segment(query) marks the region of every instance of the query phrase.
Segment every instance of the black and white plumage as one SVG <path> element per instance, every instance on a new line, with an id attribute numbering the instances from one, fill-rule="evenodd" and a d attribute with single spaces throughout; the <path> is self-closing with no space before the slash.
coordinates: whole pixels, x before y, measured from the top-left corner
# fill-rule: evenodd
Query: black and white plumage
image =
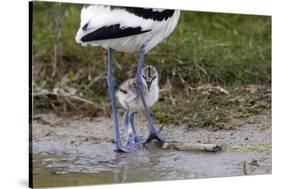
<path id="1" fill-rule="evenodd" d="M 76 40 L 78 43 L 85 44 L 101 45 L 105 48 L 110 48 L 124 52 L 132 52 L 139 51 L 141 46 L 145 46 L 144 50 L 147 52 L 168 36 L 175 28 L 179 19 L 180 11 L 176 10 L 142 8 L 124 7 L 101 5 L 85 5 L 81 11 L 81 20 L 80 27 L 76 35 Z"/>

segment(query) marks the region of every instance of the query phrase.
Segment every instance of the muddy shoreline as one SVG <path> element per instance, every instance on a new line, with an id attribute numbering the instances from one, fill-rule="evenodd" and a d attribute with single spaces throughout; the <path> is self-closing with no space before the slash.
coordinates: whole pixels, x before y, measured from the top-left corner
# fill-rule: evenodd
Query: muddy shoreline
<path id="1" fill-rule="evenodd" d="M 259 115 L 251 117 L 246 120 L 240 121 L 240 127 L 230 130 L 224 130 L 212 131 L 204 129 L 188 129 L 183 125 L 165 125 L 161 132 L 162 135 L 174 140 L 191 143 L 215 143 L 223 146 L 223 151 L 217 153 L 188 151 L 184 152 L 172 150 L 163 150 L 153 143 L 149 144 L 144 147 L 140 146 L 136 151 L 129 153 L 118 153 L 114 151 L 112 121 L 110 118 L 100 117 L 92 119 L 75 117 L 69 118 L 59 117 L 53 114 L 44 114 L 36 115 L 36 119 L 33 120 L 32 143 L 33 154 L 34 184 L 35 187 L 44 186 L 58 186 L 117 183 L 147 181 L 186 179 L 243 175 L 270 174 L 271 170 L 272 155 L 271 150 L 271 112 L 267 111 Z M 141 116 L 136 118 L 136 126 L 140 133 L 145 134 L 146 128 L 144 118 Z M 160 128 L 161 124 L 156 126 Z"/>

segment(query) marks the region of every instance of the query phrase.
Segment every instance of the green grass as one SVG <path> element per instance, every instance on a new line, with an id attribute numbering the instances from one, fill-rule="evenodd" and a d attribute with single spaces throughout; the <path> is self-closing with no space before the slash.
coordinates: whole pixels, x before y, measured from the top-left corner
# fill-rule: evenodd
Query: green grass
<path id="1" fill-rule="evenodd" d="M 271 85 L 271 17 L 265 16 L 230 14 L 182 11 L 179 23 L 173 34 L 147 54 L 145 62 L 155 66 L 161 75 L 160 83 L 162 87 L 169 79 L 173 87 L 167 96 L 173 96 L 177 103 L 188 104 L 195 108 L 191 110 L 179 108 L 170 103 L 166 96 L 162 96 L 162 100 L 154 109 L 157 120 L 161 123 L 165 123 L 181 121 L 190 122 L 190 124 L 203 126 L 221 122 L 226 122 L 224 113 L 216 111 L 214 106 L 208 102 L 202 105 L 203 98 L 195 93 L 187 95 L 188 90 L 206 83 L 232 88 L 249 84 L 266 85 Z M 90 116 L 94 112 L 108 113 L 106 78 L 106 51 L 99 47 L 82 47 L 76 43 L 74 38 L 80 23 L 80 5 L 74 4 L 65 4 L 38 2 L 34 3 L 33 33 L 33 89 L 47 89 L 60 88 L 75 89 L 77 95 L 95 102 L 99 107 L 90 108 L 78 102 L 67 102 L 65 98 L 55 97 L 36 97 L 34 101 L 34 109 L 40 111 L 54 111 L 58 112 L 81 111 L 88 111 Z M 126 53 L 114 52 L 114 74 L 118 85 L 126 79 L 134 76 L 138 57 L 137 53 Z M 54 24 L 55 17 L 54 13 L 60 6 L 61 10 L 59 17 L 60 22 L 59 35 L 56 35 Z M 189 112 L 199 119 L 192 122 L 185 116 Z M 164 112 L 162 105 L 178 112 L 171 116 L 168 110 Z M 242 111 L 249 112 L 247 102 L 240 107 Z M 58 47 L 58 54 L 54 55 L 55 43 Z M 226 100 L 215 97 L 212 100 Z M 56 58 L 57 62 L 54 70 L 54 62 Z M 268 103 L 260 104 L 267 107 Z"/>
<path id="2" fill-rule="evenodd" d="M 152 109 L 152 114 L 158 124 L 185 124 L 186 129 L 198 127 L 211 129 L 215 130 L 220 129 L 232 129 L 239 126 L 239 120 L 247 118 L 251 116 L 260 114 L 271 109 L 271 90 L 270 86 L 246 85 L 247 86 L 227 87 L 229 94 L 221 93 L 215 89 L 212 93 L 207 88 L 203 87 L 203 90 L 199 90 L 200 87 L 192 90 L 187 97 L 180 95 L 173 96 L 172 93 L 163 94 L 160 100 Z M 214 89 L 214 86 L 210 87 Z"/>

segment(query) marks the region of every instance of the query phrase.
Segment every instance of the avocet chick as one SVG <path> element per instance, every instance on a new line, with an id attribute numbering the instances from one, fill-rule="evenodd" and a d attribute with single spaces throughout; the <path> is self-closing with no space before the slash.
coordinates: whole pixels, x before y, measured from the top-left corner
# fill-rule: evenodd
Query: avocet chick
<path id="1" fill-rule="evenodd" d="M 140 137 L 138 136 L 134 127 L 134 113 L 144 110 L 144 106 L 140 95 L 137 89 L 135 79 L 128 79 L 122 84 L 116 94 L 118 100 L 122 106 L 126 111 L 123 116 L 123 122 L 125 129 L 126 141 L 127 145 L 131 143 L 144 143 Z M 152 107 L 158 100 L 159 96 L 159 87 L 158 83 L 159 77 L 158 73 L 155 67 L 150 65 L 146 66 L 142 69 L 142 89 L 146 103 L 148 108 Z M 130 121 L 131 129 L 127 128 Z"/>
<path id="2" fill-rule="evenodd" d="M 119 89 L 116 94 L 118 100 L 124 109 L 128 111 L 129 112 L 137 112 L 144 109 L 143 103 L 139 94 L 136 87 L 135 80 L 136 79 L 129 79 L 122 83 Z M 158 82 L 159 76 L 157 71 L 155 67 L 154 67 L 150 65 L 149 66 L 145 66 L 142 70 L 142 80 L 143 86 L 142 84 L 144 96 L 148 108 L 154 105 L 157 101 L 159 97 L 159 87 Z"/>

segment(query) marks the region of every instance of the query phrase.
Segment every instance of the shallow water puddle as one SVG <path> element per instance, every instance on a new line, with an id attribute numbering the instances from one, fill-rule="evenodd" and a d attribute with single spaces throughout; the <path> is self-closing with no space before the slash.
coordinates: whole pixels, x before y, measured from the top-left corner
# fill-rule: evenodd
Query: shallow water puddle
<path id="1" fill-rule="evenodd" d="M 243 161 L 250 162 L 255 158 L 257 159 L 266 157 L 271 158 L 271 153 L 267 152 L 227 152 L 215 153 L 193 152 L 183 152 L 159 150 L 145 150 L 147 149 L 127 154 L 123 153 L 115 153 L 114 157 L 104 157 L 104 160 L 97 158 L 71 154 L 55 154 L 33 155 L 34 183 L 34 187 L 55 186 L 85 185 L 96 184 L 105 184 L 148 181 L 175 180 L 180 179 L 203 178 L 209 177 L 230 176 L 244 175 L 245 173 L 243 166 Z M 263 173 L 270 173 L 272 168 L 259 166 Z M 248 174 L 254 174 L 253 167 L 248 166 L 247 169 Z"/>
<path id="2" fill-rule="evenodd" d="M 33 155 L 33 162 L 34 178 L 33 176 L 34 187 L 79 185 L 100 184 L 122 183 L 131 182 L 152 181 L 165 180 L 191 178 L 195 176 L 194 174 L 187 171 L 179 170 L 176 168 L 171 167 L 170 163 L 166 162 L 168 160 L 162 159 L 158 155 L 147 156 L 145 157 L 143 153 L 138 156 L 134 156 L 137 154 L 117 154 L 117 157 L 111 160 L 101 161 L 96 161 L 82 157 L 73 158 L 73 156 L 68 154 L 59 155 L 53 154 L 45 154 L 43 155 Z M 172 161 L 177 161 L 177 158 L 171 156 Z M 163 162 L 167 163 L 167 166 L 161 166 Z"/>

